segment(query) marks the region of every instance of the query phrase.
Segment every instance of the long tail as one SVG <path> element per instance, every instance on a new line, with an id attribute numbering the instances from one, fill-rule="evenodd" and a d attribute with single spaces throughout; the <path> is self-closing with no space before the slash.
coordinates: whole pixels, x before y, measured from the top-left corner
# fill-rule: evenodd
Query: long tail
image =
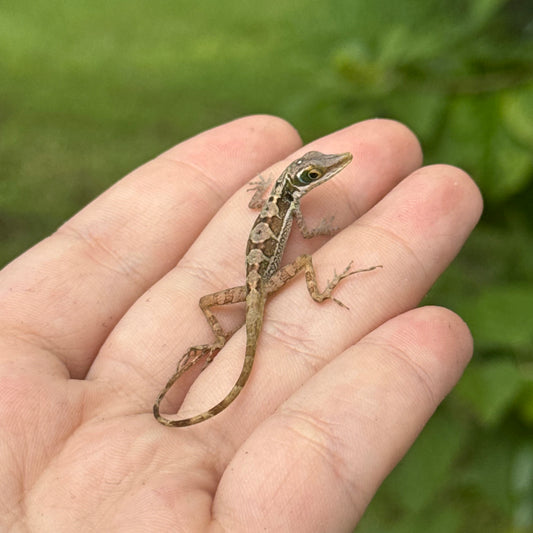
<path id="1" fill-rule="evenodd" d="M 206 411 L 200 414 L 189 418 L 174 420 L 162 417 L 159 412 L 159 400 L 154 406 L 153 410 L 155 418 L 163 425 L 171 427 L 184 427 L 193 425 L 209 419 L 222 411 L 227 407 L 235 400 L 242 390 L 250 375 L 254 361 L 258 337 L 261 330 L 264 306 L 264 298 L 257 298 L 253 303 L 247 302 L 246 319 L 246 333 L 247 337 L 245 355 L 243 366 L 240 374 L 236 382 L 230 391 L 218 404 Z"/>

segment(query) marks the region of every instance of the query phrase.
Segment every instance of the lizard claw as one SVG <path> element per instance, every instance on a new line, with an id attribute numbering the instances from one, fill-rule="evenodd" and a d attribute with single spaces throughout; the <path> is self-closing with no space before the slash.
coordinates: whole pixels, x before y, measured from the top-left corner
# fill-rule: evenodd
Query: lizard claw
<path id="1" fill-rule="evenodd" d="M 266 179 L 263 175 L 259 175 L 257 180 L 255 181 L 251 181 L 249 184 L 251 187 L 247 189 L 247 192 L 255 191 L 259 191 L 264 192 L 269 186 L 272 183 L 273 177 L 271 176 L 267 178 Z"/>
<path id="2" fill-rule="evenodd" d="M 350 309 L 349 307 L 344 304 L 344 303 L 339 300 L 335 298 L 332 298 L 332 300 L 340 306 L 348 310 Z"/>
<path id="3" fill-rule="evenodd" d="M 319 224 L 315 229 L 313 233 L 317 235 L 330 235 L 337 232 L 340 228 L 332 225 L 335 218 L 335 215 L 330 217 L 324 217 Z"/>

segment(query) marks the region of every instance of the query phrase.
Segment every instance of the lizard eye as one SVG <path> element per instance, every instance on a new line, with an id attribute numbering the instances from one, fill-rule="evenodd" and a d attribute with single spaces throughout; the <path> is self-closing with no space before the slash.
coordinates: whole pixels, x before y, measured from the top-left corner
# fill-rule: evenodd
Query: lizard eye
<path id="1" fill-rule="evenodd" d="M 320 171 L 316 169 L 310 169 L 312 170 L 307 170 L 298 175 L 297 178 L 300 183 L 304 185 L 307 185 L 321 177 L 321 175 L 322 175 Z"/>

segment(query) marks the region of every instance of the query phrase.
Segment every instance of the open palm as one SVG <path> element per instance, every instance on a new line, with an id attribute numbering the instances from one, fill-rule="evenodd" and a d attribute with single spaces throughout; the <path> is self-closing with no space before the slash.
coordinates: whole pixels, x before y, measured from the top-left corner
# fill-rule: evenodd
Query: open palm
<path id="1" fill-rule="evenodd" d="M 311 143 L 304 150 L 296 133 L 286 122 L 261 115 L 232 122 L 184 142 L 122 179 L 49 237 L 0 272 L 0 527 L 1 531 L 75 532 L 96 531 L 349 531 L 357 522 L 379 485 L 410 446 L 432 413 L 460 376 L 473 350 L 468 329 L 456 315 L 442 308 L 414 308 L 456 254 L 479 217 L 482 205 L 477 188 L 464 172 L 446 165 L 422 167 L 419 143 L 405 127 L 392 121 L 376 120 L 360 123 Z M 189 345 L 212 342 L 212 334 L 197 304 L 203 294 L 243 284 L 245 244 L 256 213 L 248 209 L 247 183 L 257 175 L 277 175 L 295 155 L 311 149 L 328 153 L 353 152 L 355 161 L 335 178 L 308 195 L 301 208 L 312 226 L 331 214 L 342 230 L 332 238 L 317 237 L 307 242 L 295 233 L 291 238 L 285 262 L 302 253 L 313 253 L 320 286 L 354 259 L 354 269 L 381 264 L 383 269 L 350 277 L 341 284 L 335 294 L 350 310 L 329 302 L 319 305 L 310 299 L 301 276 L 268 300 L 254 367 L 246 388 L 230 407 L 207 422 L 177 430 L 159 425 L 152 416 L 153 401 Z M 178 381 L 163 404 L 164 412 L 192 416 L 216 404 L 231 388 L 242 365 L 245 336 L 241 327 L 204 372 L 198 367 Z M 242 309 L 239 305 L 218 312 L 229 331 L 242 324 Z"/>

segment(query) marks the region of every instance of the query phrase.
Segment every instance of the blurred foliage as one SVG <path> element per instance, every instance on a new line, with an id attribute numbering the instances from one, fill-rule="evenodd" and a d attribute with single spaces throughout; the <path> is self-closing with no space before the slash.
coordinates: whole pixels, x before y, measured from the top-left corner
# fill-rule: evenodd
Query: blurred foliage
<path id="1" fill-rule="evenodd" d="M 247 113 L 268 112 L 288 118 L 307 140 L 365 118 L 383 116 L 403 121 L 417 133 L 424 147 L 426 163 L 445 162 L 461 166 L 477 180 L 486 201 L 485 216 L 462 252 L 423 302 L 448 306 L 462 315 L 471 327 L 477 345 L 474 359 L 455 392 L 441 406 L 411 450 L 381 488 L 357 530 L 362 532 L 423 533 L 486 532 L 524 533 L 533 531 L 533 221 L 530 215 L 533 198 L 533 4 L 528 0 L 414 0 L 388 1 L 338 0 L 256 4 L 242 0 L 183 2 L 130 0 L 63 2 L 59 0 L 21 0 L 0 3 L 0 264 L 5 263 L 42 237 L 124 173 L 178 141 L 206 128 Z"/>

